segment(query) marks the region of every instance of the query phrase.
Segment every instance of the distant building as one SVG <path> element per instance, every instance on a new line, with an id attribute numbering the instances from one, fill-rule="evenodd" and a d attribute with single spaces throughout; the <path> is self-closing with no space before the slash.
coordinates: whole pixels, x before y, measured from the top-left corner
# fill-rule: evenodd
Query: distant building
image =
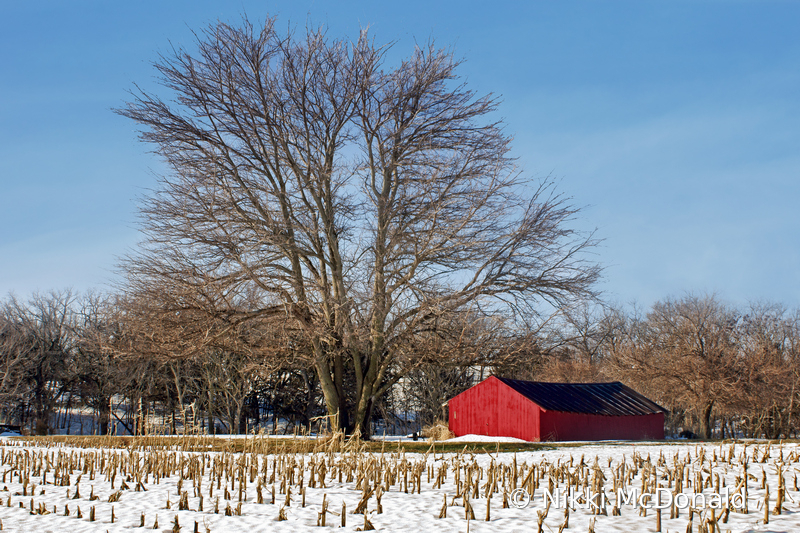
<path id="1" fill-rule="evenodd" d="M 449 428 L 457 437 L 469 434 L 515 437 L 528 441 L 641 440 L 663 439 L 665 409 L 620 382 L 606 383 L 548 383 L 516 380 L 492 376 L 449 400 Z"/>

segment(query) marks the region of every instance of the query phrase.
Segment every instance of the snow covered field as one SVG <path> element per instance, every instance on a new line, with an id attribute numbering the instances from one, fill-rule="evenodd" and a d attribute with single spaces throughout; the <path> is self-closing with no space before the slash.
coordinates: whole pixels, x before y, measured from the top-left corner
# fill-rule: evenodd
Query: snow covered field
<path id="1" fill-rule="evenodd" d="M 0 518 L 3 532 L 124 532 L 152 530 L 168 531 L 225 533 L 267 531 L 290 532 L 341 529 L 343 508 L 347 532 L 371 526 L 383 531 L 504 532 L 587 532 L 593 526 L 596 533 L 657 531 L 658 513 L 647 498 L 638 501 L 651 509 L 638 508 L 634 496 L 661 491 L 662 497 L 677 500 L 675 508 L 665 504 L 660 516 L 661 531 L 686 532 L 691 519 L 691 531 L 715 527 L 721 532 L 800 532 L 800 497 L 796 477 L 800 464 L 800 446 L 793 444 L 609 443 L 574 445 L 546 450 L 515 453 L 397 453 L 395 443 L 383 453 L 254 454 L 113 448 L 105 449 L 23 445 L 8 438 L 0 442 Z M 780 514 L 773 514 L 781 491 L 785 497 Z M 522 508 L 526 501 L 521 489 L 532 490 L 533 499 Z M 542 493 L 559 496 L 547 506 Z M 769 514 L 765 525 L 764 503 L 768 492 Z M 361 503 L 368 513 L 353 514 Z M 571 505 L 566 526 L 565 504 Z M 742 508 L 747 495 L 747 514 Z"/>

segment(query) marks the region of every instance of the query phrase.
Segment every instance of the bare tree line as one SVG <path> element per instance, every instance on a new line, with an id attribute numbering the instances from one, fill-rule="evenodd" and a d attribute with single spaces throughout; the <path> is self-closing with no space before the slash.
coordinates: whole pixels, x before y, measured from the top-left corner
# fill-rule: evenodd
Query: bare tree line
<path id="1" fill-rule="evenodd" d="M 179 357 L 165 356 L 176 351 L 164 344 L 157 353 L 147 344 L 142 351 L 134 353 L 127 349 L 131 338 L 158 338 L 159 332 L 137 330 L 140 324 L 129 319 L 135 306 L 120 298 L 91 293 L 79 296 L 69 291 L 33 295 L 27 302 L 10 296 L 0 306 L 1 422 L 21 426 L 22 430 L 40 434 L 73 430 L 90 432 L 89 427 L 67 429 L 67 412 L 71 409 L 89 410 L 94 416 L 94 433 L 106 434 L 112 432 L 136 434 L 147 430 L 145 420 L 157 410 L 168 423 L 167 432 L 179 431 L 244 432 L 248 408 L 247 401 L 262 400 L 273 381 L 306 371 L 290 366 L 286 357 L 281 368 L 272 367 L 249 351 L 238 351 L 225 347 L 209 347 L 201 354 Z M 275 414 L 285 419 L 298 418 L 297 405 L 286 408 L 278 399 Z M 310 411 L 305 409 L 299 418 L 307 424 L 310 416 L 318 414 L 312 398 Z M 296 393 L 298 386 L 285 391 L 286 396 Z"/>
<path id="2" fill-rule="evenodd" d="M 722 438 L 737 436 L 777 438 L 797 435 L 800 364 L 800 311 L 788 309 L 778 304 L 760 303 L 739 307 L 729 305 L 712 295 L 688 295 L 656 302 L 645 312 L 635 308 L 629 311 L 596 305 L 580 306 L 564 314 L 565 318 L 542 344 L 544 355 L 538 364 L 523 363 L 513 369 L 525 377 L 548 381 L 580 382 L 621 380 L 669 409 L 667 434 L 688 430 L 701 436 Z"/>
<path id="3" fill-rule="evenodd" d="M 159 419 L 162 432 L 240 433 L 259 428 L 312 430 L 321 426 L 313 422 L 327 413 L 314 366 L 303 353 L 307 348 L 284 333 L 277 319 L 251 320 L 191 350 L 179 333 L 200 328 L 224 327 L 193 313 L 178 313 L 170 320 L 144 313 L 143 302 L 116 295 L 77 295 L 69 291 L 34 294 L 26 302 L 11 296 L 0 304 L 0 356 L 2 388 L 0 392 L 0 423 L 21 427 L 23 431 L 38 434 L 73 432 L 104 434 L 139 434 L 154 430 L 147 420 Z M 371 421 L 402 431 L 419 429 L 421 423 L 441 417 L 441 404 L 456 385 L 463 390 L 471 384 L 470 366 L 477 361 L 496 361 L 505 356 L 498 330 L 470 315 L 450 325 L 450 333 L 442 323 L 435 334 L 419 337 L 411 348 L 420 360 L 438 361 L 439 367 L 429 363 L 416 369 L 410 382 L 392 388 L 378 400 Z M 460 374 L 461 378 L 455 383 L 445 380 L 438 389 L 433 409 L 425 385 L 433 375 Z M 344 388 L 354 394 L 355 377 L 352 369 L 345 369 Z M 70 424 L 70 414 L 84 419 Z M 144 309 L 151 310 L 159 304 L 151 302 Z"/>
<path id="4" fill-rule="evenodd" d="M 403 432 L 446 418 L 446 401 L 491 373 L 521 379 L 570 382 L 623 381 L 669 409 L 667 434 L 688 430 L 709 437 L 789 437 L 798 434 L 800 368 L 800 313 L 770 303 L 735 308 L 712 296 L 687 296 L 658 302 L 646 311 L 615 309 L 595 303 L 577 305 L 552 317 L 533 333 L 528 327 L 515 332 L 465 316 L 473 331 L 464 336 L 465 324 L 453 323 L 448 336 L 443 325 L 437 334 L 419 339 L 413 350 L 421 363 L 397 381 L 377 402 L 370 421 L 374 427 Z M 188 355 L 166 345 L 159 350 L 129 351 L 142 337 L 164 340 L 166 333 L 154 331 L 156 322 L 143 331 L 139 316 L 129 321 L 140 306 L 122 298 L 65 291 L 33 296 L 26 302 L 9 296 L 0 307 L 1 423 L 20 425 L 34 433 L 63 432 L 69 408 L 92 412 L 94 433 L 140 433 L 148 430 L 145 420 L 159 413 L 164 432 L 243 432 L 254 428 L 315 429 L 314 420 L 327 412 L 313 364 L 299 353 L 305 348 L 280 335 L 275 323 L 247 326 L 267 328 L 262 336 L 274 339 L 264 352 L 264 340 L 253 341 L 253 332 L 242 331 L 247 340 L 209 345 Z M 348 390 L 356 383 L 351 369 L 342 378 Z"/>

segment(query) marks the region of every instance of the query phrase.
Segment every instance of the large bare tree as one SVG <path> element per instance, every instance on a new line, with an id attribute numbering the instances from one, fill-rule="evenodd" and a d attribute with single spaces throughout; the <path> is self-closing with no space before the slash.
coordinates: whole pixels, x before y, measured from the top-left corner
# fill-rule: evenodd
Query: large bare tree
<path id="1" fill-rule="evenodd" d="M 196 53 L 178 48 L 155 63 L 167 99 L 140 90 L 120 113 L 142 125 L 142 136 L 169 165 L 170 172 L 142 207 L 145 243 L 125 264 L 134 286 L 170 287 L 169 291 L 204 294 L 210 287 L 217 296 L 213 310 L 232 322 L 276 318 L 299 340 L 298 347 L 315 367 L 328 410 L 343 428 L 364 431 L 375 399 L 421 362 L 406 350 L 420 334 L 431 335 L 454 313 L 508 316 L 531 313 L 542 300 L 556 305 L 590 295 L 599 271 L 584 253 L 594 239 L 570 228 L 577 210 L 546 181 L 534 184 L 520 178 L 509 155 L 509 138 L 493 118 L 498 102 L 490 96 L 478 96 L 459 83 L 453 54 L 430 46 L 418 47 L 396 66 L 386 63 L 387 48 L 376 46 L 364 30 L 355 41 L 333 39 L 320 30 L 281 34 L 269 19 L 263 26 L 217 24 L 198 35 Z M 195 310 L 161 309 L 163 317 Z M 252 304 L 244 310 L 237 302 L 246 300 Z"/>

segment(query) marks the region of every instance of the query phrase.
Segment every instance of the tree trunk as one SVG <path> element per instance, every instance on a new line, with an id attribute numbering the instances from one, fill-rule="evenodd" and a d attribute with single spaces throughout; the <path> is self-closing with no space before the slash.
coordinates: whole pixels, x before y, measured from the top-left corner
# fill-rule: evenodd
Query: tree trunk
<path id="1" fill-rule="evenodd" d="M 102 398 L 98 406 L 98 416 L 100 431 L 100 435 L 106 435 L 108 434 L 110 418 L 110 410 L 109 399 L 105 398 Z"/>
<path id="2" fill-rule="evenodd" d="M 247 434 L 247 426 L 246 421 L 245 411 L 242 404 L 238 404 L 237 409 L 236 416 L 238 427 L 236 431 L 239 434 Z"/>
<path id="3" fill-rule="evenodd" d="M 34 435 L 47 435 L 49 427 L 48 418 L 48 413 L 44 406 L 38 401 L 34 404 L 32 431 Z"/>
<path id="4" fill-rule="evenodd" d="M 37 417 L 35 421 L 34 434 L 37 435 L 48 435 L 49 426 L 46 419 Z"/>
<path id="5" fill-rule="evenodd" d="M 212 435 L 216 434 L 216 428 L 214 408 L 212 397 L 212 393 L 209 389 L 207 396 L 208 396 L 208 404 L 207 408 L 208 418 L 208 434 Z"/>
<path id="6" fill-rule="evenodd" d="M 705 405 L 702 411 L 701 422 L 701 434 L 704 439 L 711 439 L 711 415 L 713 408 L 714 402 L 712 401 Z"/>
<path id="7" fill-rule="evenodd" d="M 349 427 L 349 420 L 343 384 L 343 361 L 340 355 L 334 356 L 333 372 L 320 346 L 318 344 L 315 348 L 316 355 L 315 368 L 319 377 L 322 391 L 330 421 L 331 430 L 342 430 L 350 434 L 354 428 Z"/>
<path id="8" fill-rule="evenodd" d="M 344 431 L 348 435 L 353 434 L 357 429 L 360 433 L 361 438 L 368 439 L 370 434 L 369 425 L 373 403 L 369 396 L 372 389 L 371 384 L 365 379 L 361 389 L 356 392 L 357 397 L 367 397 L 365 401 L 358 402 L 351 414 L 348 409 L 339 371 L 334 371 L 334 379 L 320 379 L 320 382 L 328 413 L 331 418 L 331 428 Z M 329 369 L 318 366 L 317 371 L 321 376 Z"/>
<path id="9" fill-rule="evenodd" d="M 311 421 L 313 417 L 313 387 L 307 371 L 301 369 L 300 374 L 303 380 L 306 394 L 305 408 L 303 413 L 304 418 L 303 422 L 309 433 L 312 431 L 312 425 Z"/>

